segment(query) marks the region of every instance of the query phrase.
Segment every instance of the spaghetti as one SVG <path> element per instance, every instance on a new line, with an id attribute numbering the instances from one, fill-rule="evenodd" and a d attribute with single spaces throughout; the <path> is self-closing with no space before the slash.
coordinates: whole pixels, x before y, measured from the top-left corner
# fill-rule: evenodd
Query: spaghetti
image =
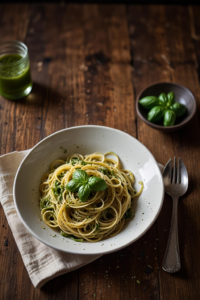
<path id="1" fill-rule="evenodd" d="M 122 231 L 126 221 L 130 220 L 133 216 L 132 203 L 134 198 L 141 194 L 143 187 L 143 183 L 141 183 L 141 190 L 137 193 L 133 187 L 135 179 L 131 171 L 125 170 L 120 168 L 120 164 L 118 156 L 114 152 L 109 152 L 104 155 L 100 153 L 95 153 L 84 156 L 80 154 L 73 154 L 69 156 L 66 162 L 60 159 L 56 160 L 51 164 L 49 172 L 43 175 L 40 190 L 42 195 L 40 202 L 41 215 L 46 224 L 52 228 L 58 229 L 63 236 L 69 237 L 77 241 L 96 242 L 116 235 Z M 71 192 L 67 190 L 66 186 L 72 179 L 73 173 L 78 170 L 82 170 L 86 172 L 89 178 L 93 176 L 102 178 L 106 181 L 107 188 L 102 191 L 91 191 L 86 201 L 82 202 L 78 196 L 78 192 Z M 114 155 L 116 159 L 111 159 L 110 155 Z"/>

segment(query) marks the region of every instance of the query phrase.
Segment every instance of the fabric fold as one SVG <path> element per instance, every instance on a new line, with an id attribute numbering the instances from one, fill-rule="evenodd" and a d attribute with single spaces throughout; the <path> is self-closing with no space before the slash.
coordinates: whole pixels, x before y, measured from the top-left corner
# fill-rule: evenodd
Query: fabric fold
<path id="1" fill-rule="evenodd" d="M 0 200 L 10 227 L 14 238 L 17 245 L 30 278 L 35 288 L 41 288 L 45 283 L 51 279 L 79 268 L 97 259 L 100 255 L 77 255 L 68 253 L 64 253 L 53 249 L 45 245 L 32 236 L 22 223 L 15 208 L 13 197 L 13 186 L 15 175 L 20 164 L 23 159 L 28 153 L 30 150 L 19 152 L 13 152 L 0 157 Z"/>

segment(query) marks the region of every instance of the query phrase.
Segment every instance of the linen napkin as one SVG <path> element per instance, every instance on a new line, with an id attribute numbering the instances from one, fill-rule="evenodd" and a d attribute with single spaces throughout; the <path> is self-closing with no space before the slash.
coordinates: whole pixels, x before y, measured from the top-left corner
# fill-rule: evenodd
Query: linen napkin
<path id="1" fill-rule="evenodd" d="M 30 278 L 35 288 L 41 288 L 45 283 L 51 279 L 79 268 L 97 259 L 101 255 L 79 255 L 61 252 L 53 249 L 45 245 L 32 236 L 22 223 L 15 208 L 13 197 L 13 186 L 15 175 L 20 164 L 23 159 L 28 153 L 31 150 L 25 150 L 27 151 L 13 152 L 0 157 L 0 201 L 2 205 L 10 227 L 17 245 Z M 160 168 L 162 172 L 163 166 L 159 164 Z"/>
<path id="2" fill-rule="evenodd" d="M 22 223 L 15 208 L 13 197 L 13 186 L 15 175 L 20 164 L 23 159 L 28 153 L 30 150 L 19 152 L 15 152 L 1 156 L 0 159 L 0 201 L 2 205 L 10 227 L 28 273 L 34 287 L 39 288 L 43 286 L 47 281 L 60 275 L 75 270 L 97 259 L 101 255 L 79 255 L 61 252 L 53 249 L 45 245 L 32 236 Z"/>

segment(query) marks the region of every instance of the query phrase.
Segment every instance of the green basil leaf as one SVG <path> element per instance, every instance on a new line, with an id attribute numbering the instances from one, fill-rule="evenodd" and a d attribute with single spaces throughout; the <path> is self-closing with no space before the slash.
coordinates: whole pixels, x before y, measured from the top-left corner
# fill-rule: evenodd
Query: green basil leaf
<path id="1" fill-rule="evenodd" d="M 88 177 L 87 173 L 83 170 L 78 170 L 74 172 L 72 176 L 73 180 L 77 182 L 83 183 L 87 183 L 88 179 Z"/>
<path id="2" fill-rule="evenodd" d="M 171 110 L 167 110 L 166 112 L 165 110 L 164 119 L 164 126 L 168 127 L 169 126 L 173 126 L 175 122 L 176 118 L 176 116 L 175 112 L 174 112 Z"/>
<path id="3" fill-rule="evenodd" d="M 153 96 L 148 96 L 146 97 L 145 97 L 139 100 L 139 102 L 145 109 L 149 110 L 155 106 L 159 105 L 159 99 L 157 97 Z"/>
<path id="4" fill-rule="evenodd" d="M 82 184 L 78 191 L 79 198 L 81 199 L 81 202 L 85 202 L 87 199 L 90 193 L 90 188 L 88 184 L 84 184 L 83 186 Z"/>
<path id="5" fill-rule="evenodd" d="M 175 111 L 176 116 L 179 117 L 183 116 L 185 114 L 186 110 L 186 109 L 185 105 L 184 105 L 180 103 L 177 102 L 175 103 L 171 106 L 170 107 L 170 111 L 171 109 L 174 113 Z"/>
<path id="6" fill-rule="evenodd" d="M 171 106 L 175 101 L 175 96 L 173 90 L 171 93 L 170 91 L 167 95 L 168 103 L 167 102 L 168 106 Z"/>
<path id="7" fill-rule="evenodd" d="M 164 107 L 160 106 L 156 106 L 150 110 L 148 114 L 148 118 L 147 116 L 148 121 L 153 122 L 153 123 L 156 122 L 160 121 L 163 117 L 164 113 L 164 109 L 165 111 Z"/>
<path id="8" fill-rule="evenodd" d="M 158 98 L 162 104 L 162 105 L 166 105 L 168 101 L 167 95 L 165 93 L 161 93 Z"/>
<path id="9" fill-rule="evenodd" d="M 78 190 L 79 188 L 82 184 L 73 180 L 71 180 L 71 182 L 70 180 L 66 186 L 66 189 L 71 192 L 79 191 Z"/>
<path id="10" fill-rule="evenodd" d="M 88 181 L 88 183 L 90 187 L 91 190 L 97 191 L 101 191 L 106 189 L 107 188 L 107 184 L 106 184 L 105 180 L 101 179 L 103 178 L 95 177 L 90 177 Z"/>

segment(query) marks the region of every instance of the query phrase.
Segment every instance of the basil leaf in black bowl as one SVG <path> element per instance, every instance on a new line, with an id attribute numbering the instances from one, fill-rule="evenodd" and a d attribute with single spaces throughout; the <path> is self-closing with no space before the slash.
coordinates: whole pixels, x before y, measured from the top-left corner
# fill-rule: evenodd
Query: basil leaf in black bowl
<path id="1" fill-rule="evenodd" d="M 193 117 L 196 111 L 196 101 L 194 96 L 189 89 L 181 85 L 175 83 L 169 82 L 162 82 L 160 83 L 156 83 L 149 86 L 142 90 L 139 94 L 136 101 L 136 110 L 139 117 L 149 126 L 155 129 L 167 132 L 178 130 L 185 126 Z M 154 108 L 159 106 L 166 108 L 161 112 L 162 109 Z M 155 111 L 151 112 L 152 109 L 155 109 Z M 145 106 L 141 104 L 145 104 L 146 108 Z M 153 100 L 152 102 L 149 100 Z"/>

